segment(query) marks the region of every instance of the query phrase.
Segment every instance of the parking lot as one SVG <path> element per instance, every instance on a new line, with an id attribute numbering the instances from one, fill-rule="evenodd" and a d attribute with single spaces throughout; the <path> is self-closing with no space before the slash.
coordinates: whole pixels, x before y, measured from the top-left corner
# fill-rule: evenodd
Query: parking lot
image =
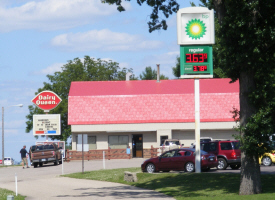
<path id="1" fill-rule="evenodd" d="M 49 164 L 42 167 L 23 169 L 21 166 L 0 168 L 1 179 L 0 180 L 0 188 L 4 188 L 15 191 L 15 176 L 17 176 L 18 184 L 18 193 L 29 197 L 26 199 L 79 199 L 80 197 L 83 199 L 130 199 L 135 198 L 136 200 L 141 199 L 145 200 L 148 199 L 173 199 L 157 192 L 142 189 L 115 183 L 111 183 L 96 181 L 66 178 L 58 176 L 62 174 L 62 165 L 54 166 L 53 164 Z M 141 163 L 146 159 L 140 158 L 135 159 L 115 160 L 106 160 L 105 165 L 106 169 L 140 167 Z M 78 172 L 82 172 L 83 167 L 81 161 L 73 161 L 71 162 L 64 162 L 63 169 L 63 173 L 66 174 Z M 94 161 L 84 161 L 84 171 L 90 171 L 103 169 L 103 162 L 99 160 Z M 212 169 L 208 172 L 202 172 L 205 173 L 240 173 L 240 170 L 233 170 L 229 167 L 225 170 L 220 170 Z M 268 167 L 261 166 L 261 170 L 262 174 L 275 174 L 275 166 L 273 165 Z M 186 173 L 184 172 L 168 172 L 171 173 Z"/>

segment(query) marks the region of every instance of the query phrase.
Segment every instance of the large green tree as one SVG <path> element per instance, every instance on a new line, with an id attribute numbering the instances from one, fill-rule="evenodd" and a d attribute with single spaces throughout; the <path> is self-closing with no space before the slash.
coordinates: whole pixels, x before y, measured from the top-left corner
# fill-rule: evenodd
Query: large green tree
<path id="1" fill-rule="evenodd" d="M 85 56 L 83 61 L 78 58 L 71 60 L 66 64 L 62 67 L 61 71 L 55 72 L 54 75 L 46 75 L 50 82 L 45 82 L 43 87 L 38 89 L 37 94 L 45 90 L 49 90 L 55 92 L 63 101 L 54 109 L 49 112 L 49 114 L 61 114 L 61 130 L 62 134 L 59 136 L 49 136 L 52 140 L 56 139 L 66 141 L 71 135 L 71 130 L 68 124 L 68 97 L 70 86 L 72 81 L 106 81 L 125 80 L 126 73 L 131 72 L 132 74 L 132 69 L 125 69 L 127 68 L 120 69 L 118 63 L 111 61 L 106 61 L 98 59 L 94 59 L 88 56 Z M 25 117 L 27 118 L 26 125 L 26 131 L 27 133 L 31 131 L 33 127 L 33 114 L 41 114 L 45 113 L 34 105 L 29 105 L 29 114 Z M 134 75 L 132 75 L 131 79 L 136 79 Z"/>
<path id="2" fill-rule="evenodd" d="M 202 2 L 210 8 L 214 8 L 216 12 L 216 17 L 219 23 L 219 28 L 216 33 L 219 39 L 219 51 L 216 55 L 216 61 L 229 78 L 233 81 L 239 80 L 240 86 L 240 134 L 238 137 L 241 141 L 242 146 L 241 165 L 241 177 L 239 194 L 244 195 L 262 193 L 259 162 L 258 158 L 266 151 L 271 151 L 271 144 L 269 140 L 269 136 L 274 133 L 275 111 L 274 101 L 275 97 L 274 88 L 275 90 L 275 81 L 274 77 L 275 67 L 275 55 L 273 50 L 275 42 L 275 1 L 271 0 L 253 0 L 233 1 L 209 0 L 211 1 L 202 0 Z"/>
<path id="3" fill-rule="evenodd" d="M 157 80 L 157 71 L 152 69 L 149 65 L 148 67 L 146 67 L 144 71 L 139 75 L 140 80 Z M 169 79 L 169 78 L 162 74 L 160 74 L 160 80 Z"/>
<path id="4" fill-rule="evenodd" d="M 261 193 L 262 189 L 260 177 L 260 170 L 258 158 L 263 152 L 271 150 L 269 136 L 275 132 L 275 95 L 274 91 L 275 87 L 274 75 L 275 69 L 275 56 L 274 52 L 275 40 L 275 0 L 201 0 L 202 4 L 210 9 L 214 9 L 219 29 L 216 33 L 219 39 L 219 47 L 214 59 L 215 63 L 218 63 L 224 73 L 234 81 L 239 80 L 240 86 L 240 133 L 239 138 L 242 144 L 242 158 L 241 177 L 239 195 L 245 195 Z M 176 0 L 136 0 L 139 5 L 145 2 L 154 8 L 151 17 L 153 23 L 149 24 L 149 32 L 162 28 L 167 29 L 161 25 L 158 28 L 159 23 L 158 19 L 160 8 L 168 8 L 171 14 L 177 12 L 178 6 Z M 121 1 L 106 0 L 104 1 L 112 4 L 116 3 L 121 9 Z M 167 7 L 171 2 L 174 6 Z"/>

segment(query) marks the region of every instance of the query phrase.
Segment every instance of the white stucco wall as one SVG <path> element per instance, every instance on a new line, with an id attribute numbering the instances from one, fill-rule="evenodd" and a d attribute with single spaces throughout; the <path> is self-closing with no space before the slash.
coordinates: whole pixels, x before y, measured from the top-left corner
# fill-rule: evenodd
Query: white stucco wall
<path id="1" fill-rule="evenodd" d="M 132 134 L 143 134 L 143 148 L 148 149 L 153 145 L 153 147 L 158 147 L 160 142 L 160 136 L 166 135 L 170 138 L 176 139 L 180 139 L 181 143 L 186 147 L 188 147 L 195 142 L 195 127 L 194 123 L 153 123 L 149 124 L 118 124 L 96 125 L 71 125 L 72 133 L 72 149 L 75 150 L 76 148 L 75 135 L 84 133 L 89 135 L 96 136 L 97 145 L 97 149 L 108 149 L 108 135 L 129 135 L 129 145 L 132 149 Z M 201 137 L 211 137 L 214 139 L 234 139 L 233 134 L 238 134 L 234 130 L 235 122 L 211 122 L 207 123 L 201 123 Z"/>

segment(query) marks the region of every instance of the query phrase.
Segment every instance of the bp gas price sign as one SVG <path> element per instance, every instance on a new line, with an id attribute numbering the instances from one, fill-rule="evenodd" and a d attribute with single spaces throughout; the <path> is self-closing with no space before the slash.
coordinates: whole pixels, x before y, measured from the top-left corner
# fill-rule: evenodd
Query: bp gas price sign
<path id="1" fill-rule="evenodd" d="M 181 78 L 194 78 L 198 77 L 211 78 L 213 77 L 213 67 L 212 50 L 212 46 L 180 46 L 180 50 L 181 70 Z"/>
<path id="2" fill-rule="evenodd" d="M 61 135 L 61 129 L 60 118 L 60 114 L 42 114 L 40 115 L 33 115 L 33 135 Z"/>

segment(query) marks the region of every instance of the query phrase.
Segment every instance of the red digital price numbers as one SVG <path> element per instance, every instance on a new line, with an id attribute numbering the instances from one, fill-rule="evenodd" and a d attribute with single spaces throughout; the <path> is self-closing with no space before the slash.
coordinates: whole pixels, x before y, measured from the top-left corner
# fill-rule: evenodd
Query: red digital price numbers
<path id="1" fill-rule="evenodd" d="M 193 71 L 207 71 L 207 66 L 193 66 Z"/>
<path id="2" fill-rule="evenodd" d="M 207 62 L 207 53 L 196 53 L 192 54 L 185 54 L 186 56 L 186 63 L 194 63 L 203 62 Z"/>

